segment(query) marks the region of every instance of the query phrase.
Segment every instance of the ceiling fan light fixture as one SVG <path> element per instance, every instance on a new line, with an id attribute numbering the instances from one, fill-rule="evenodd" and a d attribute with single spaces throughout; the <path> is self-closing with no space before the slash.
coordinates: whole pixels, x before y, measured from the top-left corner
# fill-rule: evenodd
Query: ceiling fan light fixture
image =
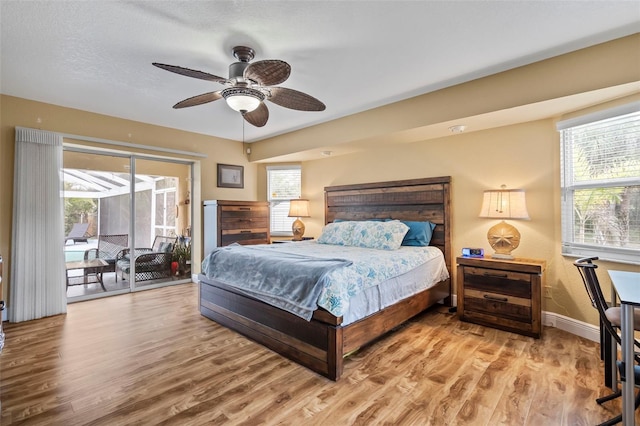
<path id="1" fill-rule="evenodd" d="M 246 87 L 233 87 L 222 90 L 221 95 L 223 96 L 230 108 L 236 111 L 244 113 L 250 112 L 255 110 L 265 98 L 265 96 L 261 91 Z"/>

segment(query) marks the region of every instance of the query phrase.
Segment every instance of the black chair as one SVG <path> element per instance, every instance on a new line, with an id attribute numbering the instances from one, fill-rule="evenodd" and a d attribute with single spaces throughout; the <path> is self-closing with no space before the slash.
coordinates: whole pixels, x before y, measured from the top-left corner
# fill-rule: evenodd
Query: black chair
<path id="1" fill-rule="evenodd" d="M 135 268 L 135 277 L 136 281 L 146 281 L 171 277 L 171 264 L 173 257 L 173 252 L 177 237 L 161 236 L 156 236 L 151 248 L 135 248 L 134 254 Z M 118 278 L 118 271 L 120 272 L 120 276 L 123 281 L 130 278 L 131 260 L 129 249 L 124 249 L 118 253 L 116 261 L 116 282 Z"/>
<path id="2" fill-rule="evenodd" d="M 618 333 L 621 323 L 621 308 L 617 306 L 609 306 L 604 296 L 598 279 L 596 273 L 597 265 L 593 263 L 599 257 L 590 257 L 577 260 L 573 265 L 577 267 L 592 305 L 598 311 L 601 325 L 601 332 L 605 335 L 601 336 L 601 342 L 613 337 L 619 346 L 621 344 L 621 338 Z M 596 399 L 597 404 L 601 404 L 621 396 L 621 390 L 619 389 L 613 393 Z M 600 426 L 609 426 L 622 422 L 622 414 L 619 415 L 599 425 Z M 640 329 L 640 311 L 634 308 L 634 322 L 636 330 Z M 634 376 L 636 384 L 640 384 L 640 366 L 634 366 Z M 624 381 L 624 369 L 621 362 L 616 361 L 620 372 L 621 381 Z M 640 405 L 640 392 L 636 396 L 634 406 L 636 410 Z M 635 362 L 640 364 L 640 357 L 636 351 L 634 351 Z M 635 339 L 635 347 L 640 349 L 640 343 Z"/>
<path id="3" fill-rule="evenodd" d="M 84 256 L 84 260 L 90 260 L 98 258 L 105 260 L 107 262 L 108 266 L 103 269 L 103 272 L 115 272 L 115 263 L 119 252 L 128 247 L 128 234 L 115 234 L 113 235 L 100 235 L 98 238 L 98 243 L 97 248 L 94 248 L 86 250 Z"/>

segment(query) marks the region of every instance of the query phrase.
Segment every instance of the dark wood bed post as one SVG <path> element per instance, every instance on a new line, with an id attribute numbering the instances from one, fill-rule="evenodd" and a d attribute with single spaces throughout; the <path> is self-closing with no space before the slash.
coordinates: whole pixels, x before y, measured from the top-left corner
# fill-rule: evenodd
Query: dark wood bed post
<path id="1" fill-rule="evenodd" d="M 328 335 L 328 355 L 327 359 L 328 363 L 328 378 L 335 381 L 339 379 L 343 370 L 343 346 L 337 343 L 343 341 L 343 329 L 339 326 L 332 326 Z"/>

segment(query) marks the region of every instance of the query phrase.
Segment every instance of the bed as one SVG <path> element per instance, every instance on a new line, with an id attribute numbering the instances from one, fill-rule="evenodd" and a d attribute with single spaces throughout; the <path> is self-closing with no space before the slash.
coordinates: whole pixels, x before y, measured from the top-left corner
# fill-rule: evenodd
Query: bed
<path id="1" fill-rule="evenodd" d="M 361 319 L 345 324 L 344 317 L 334 315 L 322 308 L 314 310 L 310 321 L 247 295 L 232 286 L 199 274 L 199 294 L 201 314 L 214 321 L 240 333 L 290 359 L 332 380 L 338 380 L 343 373 L 343 357 L 374 340 L 440 301 L 450 306 L 452 291 L 450 278 L 440 281 L 428 288 Z M 450 177 L 442 177 L 325 187 L 325 223 L 329 224 L 335 221 L 359 221 L 375 219 L 393 219 L 409 221 L 430 221 L 436 225 L 430 244 L 442 251 L 447 270 L 451 272 L 451 250 Z"/>

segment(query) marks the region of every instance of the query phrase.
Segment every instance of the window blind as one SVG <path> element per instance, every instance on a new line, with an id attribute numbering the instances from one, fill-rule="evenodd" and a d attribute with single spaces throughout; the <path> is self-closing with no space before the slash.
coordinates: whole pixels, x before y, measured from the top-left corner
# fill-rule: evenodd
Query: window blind
<path id="1" fill-rule="evenodd" d="M 283 166 L 279 167 L 273 166 L 267 168 L 268 194 L 268 200 L 270 203 L 270 231 L 272 235 L 292 235 L 291 225 L 296 218 L 292 218 L 288 217 L 290 200 L 300 198 L 301 196 L 301 170 L 300 166 Z"/>
<path id="2" fill-rule="evenodd" d="M 598 256 L 604 259 L 635 263 L 640 263 L 640 111 L 625 114 L 567 128 L 561 129 L 562 156 L 561 160 L 562 174 L 562 229 L 564 254 L 583 256 Z"/>

